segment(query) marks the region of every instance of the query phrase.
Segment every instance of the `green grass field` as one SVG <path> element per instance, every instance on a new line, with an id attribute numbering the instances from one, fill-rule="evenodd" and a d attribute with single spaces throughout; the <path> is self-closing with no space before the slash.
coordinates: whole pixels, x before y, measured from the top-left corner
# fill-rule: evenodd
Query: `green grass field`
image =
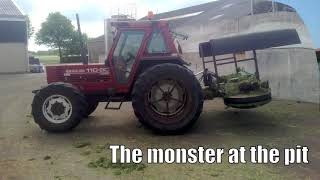
<path id="1" fill-rule="evenodd" d="M 39 58 L 41 63 L 45 64 L 43 65 L 59 64 L 60 60 L 59 56 L 36 56 L 36 58 Z"/>

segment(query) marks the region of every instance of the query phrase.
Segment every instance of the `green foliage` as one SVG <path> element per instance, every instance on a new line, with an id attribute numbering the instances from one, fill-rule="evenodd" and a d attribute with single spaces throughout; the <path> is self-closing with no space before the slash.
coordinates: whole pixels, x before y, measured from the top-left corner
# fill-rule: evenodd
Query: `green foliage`
<path id="1" fill-rule="evenodd" d="M 41 24 L 41 28 L 38 33 L 37 31 L 36 38 L 36 43 L 40 45 L 45 45 L 50 47 L 59 49 L 59 54 L 61 59 L 62 57 L 62 51 L 67 44 L 65 43 L 72 40 L 72 38 L 74 31 L 74 27 L 69 19 L 58 12 L 54 12 L 56 13 L 50 13 L 47 18 L 46 21 Z"/>
<path id="2" fill-rule="evenodd" d="M 266 87 L 268 83 L 259 81 L 256 77 L 255 75 L 250 74 L 243 71 L 239 71 L 239 73 L 221 77 L 220 81 L 223 85 L 224 92 L 227 97 L 244 94 L 249 95 L 254 95 L 261 94 L 265 93 L 269 91 L 269 87 Z M 248 89 L 246 90 L 244 92 L 244 89 Z"/>
<path id="3" fill-rule="evenodd" d="M 35 57 L 40 59 L 40 62 L 45 65 L 59 64 L 59 60 L 60 60 L 58 56 L 54 55 L 53 56 L 49 55 L 50 56 L 45 56 L 39 55 L 41 56 L 36 55 Z"/>
<path id="4" fill-rule="evenodd" d="M 65 49 L 65 55 L 80 55 L 81 53 L 81 48 L 80 44 L 81 40 L 78 31 L 75 31 L 72 33 L 71 40 L 66 42 Z M 88 40 L 88 36 L 84 33 L 82 35 L 82 40 L 84 44 L 85 52 L 87 52 L 87 47 L 86 45 Z"/>
<path id="5" fill-rule="evenodd" d="M 76 56 L 67 56 L 62 58 L 61 61 L 62 64 L 73 63 L 82 63 L 81 58 L 82 57 L 78 55 Z"/>
<path id="6" fill-rule="evenodd" d="M 36 34 L 36 43 L 40 45 L 46 45 L 55 48 L 62 47 L 66 41 L 70 40 L 72 36 L 73 30 L 74 32 L 74 27 L 69 19 L 64 16 L 60 13 L 58 12 L 54 12 L 56 13 L 50 13 L 45 22 L 42 23 L 40 31 Z"/>
<path id="7" fill-rule="evenodd" d="M 81 51 L 80 44 L 81 40 L 79 35 L 72 23 L 69 19 L 58 12 L 50 13 L 45 22 L 42 23 L 40 31 L 36 35 L 36 43 L 40 45 L 44 45 L 48 46 L 52 48 L 58 49 L 61 62 L 66 61 L 65 63 L 72 63 L 73 61 L 68 62 L 69 58 L 63 58 L 64 55 L 66 57 L 72 55 L 80 55 L 80 49 Z M 83 34 L 82 37 L 85 48 L 88 38 L 86 34 Z"/>
<path id="8" fill-rule="evenodd" d="M 55 56 L 59 55 L 59 53 L 57 49 L 52 49 L 50 50 L 51 49 L 44 51 L 39 51 L 32 53 L 36 56 Z"/>
<path id="9" fill-rule="evenodd" d="M 140 164 L 129 163 L 129 164 L 116 163 L 112 163 L 111 160 L 108 159 L 104 157 L 100 157 L 98 160 L 91 162 L 88 165 L 89 168 L 98 168 L 111 169 L 115 170 L 114 173 L 116 175 L 120 175 L 123 173 L 128 174 L 134 171 L 143 171 L 146 167 L 146 165 L 142 163 Z"/>

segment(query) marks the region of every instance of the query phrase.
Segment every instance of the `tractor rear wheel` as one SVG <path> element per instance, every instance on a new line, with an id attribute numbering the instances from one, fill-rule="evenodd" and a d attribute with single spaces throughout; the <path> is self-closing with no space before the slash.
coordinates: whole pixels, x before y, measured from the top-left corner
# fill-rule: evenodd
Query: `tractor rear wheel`
<path id="1" fill-rule="evenodd" d="M 152 129 L 156 132 L 164 134 L 174 134 L 181 133 L 189 129 L 197 120 L 202 112 L 203 104 L 203 96 L 200 84 L 191 71 L 182 66 L 174 64 L 160 64 L 149 69 L 141 75 L 136 82 L 133 90 L 132 99 L 133 108 L 141 123 Z"/>
<path id="2" fill-rule="evenodd" d="M 40 90 L 35 96 L 33 100 L 32 107 L 32 114 L 36 123 L 43 129 L 49 132 L 65 132 L 75 128 L 86 115 L 88 105 L 84 96 L 76 89 L 72 87 L 72 85 L 61 83 L 57 83 L 48 86 Z"/>
<path id="3" fill-rule="evenodd" d="M 146 123 L 148 122 L 145 122 L 141 115 L 137 112 L 134 111 L 134 113 L 136 117 L 140 123 L 142 125 L 148 128 L 150 128 L 150 126 Z"/>

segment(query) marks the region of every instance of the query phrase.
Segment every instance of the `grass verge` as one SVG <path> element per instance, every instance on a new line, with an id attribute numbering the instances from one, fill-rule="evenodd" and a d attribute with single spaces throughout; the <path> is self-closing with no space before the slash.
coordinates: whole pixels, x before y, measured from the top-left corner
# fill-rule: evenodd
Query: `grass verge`
<path id="1" fill-rule="evenodd" d="M 36 56 L 36 58 L 39 58 L 41 63 L 43 63 L 45 65 L 59 64 L 60 63 L 60 59 L 59 56 Z"/>

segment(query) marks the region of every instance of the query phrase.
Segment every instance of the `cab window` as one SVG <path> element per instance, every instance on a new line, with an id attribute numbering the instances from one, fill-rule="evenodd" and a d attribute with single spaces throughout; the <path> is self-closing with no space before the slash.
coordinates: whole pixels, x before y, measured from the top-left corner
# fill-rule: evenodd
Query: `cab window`
<path id="1" fill-rule="evenodd" d="M 166 42 L 165 42 L 163 34 L 159 31 L 156 31 L 152 33 L 151 41 L 150 42 L 147 49 L 148 54 L 154 54 L 167 53 L 167 51 Z"/>
<path id="2" fill-rule="evenodd" d="M 122 32 L 118 41 L 117 45 L 113 54 L 113 58 L 112 60 L 115 68 L 117 79 L 119 83 L 127 83 L 129 79 L 136 57 L 138 53 L 144 37 L 144 31 L 124 31 L 126 32 Z"/>

